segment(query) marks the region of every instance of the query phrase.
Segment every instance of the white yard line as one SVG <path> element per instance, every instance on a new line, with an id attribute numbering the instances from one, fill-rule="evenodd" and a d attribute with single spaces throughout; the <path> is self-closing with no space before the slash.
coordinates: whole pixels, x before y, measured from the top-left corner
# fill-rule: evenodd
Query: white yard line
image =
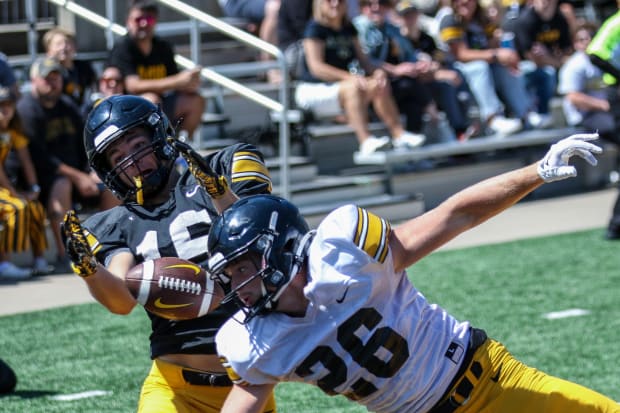
<path id="1" fill-rule="evenodd" d="M 543 317 L 549 319 L 549 320 L 560 319 L 571 317 L 575 317 L 582 316 L 590 314 L 589 310 L 575 308 L 573 309 L 569 309 L 560 311 L 552 312 L 547 313 L 543 314 Z"/>
<path id="2" fill-rule="evenodd" d="M 109 395 L 113 393 L 111 391 L 97 390 L 90 390 L 92 391 L 79 392 L 81 393 L 68 394 L 52 396 L 50 398 L 54 400 L 63 401 L 70 401 L 88 398 Z"/>

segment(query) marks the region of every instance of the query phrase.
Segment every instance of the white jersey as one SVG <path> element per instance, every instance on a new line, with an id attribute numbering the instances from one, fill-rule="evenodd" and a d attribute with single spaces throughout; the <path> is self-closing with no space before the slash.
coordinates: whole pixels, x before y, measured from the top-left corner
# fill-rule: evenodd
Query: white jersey
<path id="1" fill-rule="evenodd" d="M 386 221 L 360 208 L 350 205 L 335 210 L 321 223 L 309 249 L 309 277 L 304 292 L 309 301 L 306 316 L 297 318 L 276 312 L 253 318 L 246 326 L 230 318 L 217 334 L 216 344 L 231 377 L 239 384 L 261 384 L 288 381 L 306 382 L 316 385 L 329 394 L 341 394 L 364 405 L 371 411 L 404 413 L 429 410 L 441 397 L 458 371 L 468 346 L 469 323 L 458 321 L 437 305 L 429 304 L 424 297 L 408 280 L 405 272 L 395 274 L 388 244 L 390 228 Z M 242 319 L 242 314 L 233 318 Z"/>

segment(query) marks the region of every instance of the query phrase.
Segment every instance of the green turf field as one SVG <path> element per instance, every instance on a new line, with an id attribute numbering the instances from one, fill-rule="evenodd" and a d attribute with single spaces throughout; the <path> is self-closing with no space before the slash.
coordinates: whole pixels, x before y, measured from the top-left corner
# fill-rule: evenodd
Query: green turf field
<path id="1" fill-rule="evenodd" d="M 566 235 L 473 248 L 435 253 L 413 267 L 410 272 L 413 282 L 431 301 L 439 303 L 459 318 L 471 320 L 475 326 L 485 328 L 489 335 L 503 342 L 518 358 L 547 372 L 587 385 L 620 401 L 620 377 L 618 370 L 620 331 L 620 243 L 602 240 L 602 229 Z M 0 318 L 0 354 L 18 373 L 19 381 L 16 393 L 0 398 L 0 411 L 4 413 L 103 412 L 135 412 L 140 385 L 150 365 L 148 357 L 148 319 L 139 308 L 126 317 L 109 314 L 99 304 L 87 304 Z M 342 398 L 325 396 L 318 390 L 305 385 L 283 384 L 276 389 L 279 413 L 342 412 L 362 412 L 367 411 Z M 579 308 L 589 311 L 588 315 L 550 320 L 542 314 Z M 84 392 L 92 392 L 91 397 L 69 400 Z"/>

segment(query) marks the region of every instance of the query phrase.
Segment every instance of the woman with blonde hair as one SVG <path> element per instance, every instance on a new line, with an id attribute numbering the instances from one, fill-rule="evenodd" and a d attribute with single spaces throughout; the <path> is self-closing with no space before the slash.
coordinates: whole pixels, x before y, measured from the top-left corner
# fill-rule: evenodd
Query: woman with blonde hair
<path id="1" fill-rule="evenodd" d="M 76 51 L 76 43 L 74 34 L 62 28 L 56 27 L 46 32 L 43 36 L 42 40 L 47 56 L 55 58 L 60 62 L 64 69 L 63 76 L 63 93 L 71 97 L 78 106 L 82 105 L 89 99 L 89 95 L 95 91 L 97 76 L 90 62 L 83 60 L 75 59 Z"/>
<path id="2" fill-rule="evenodd" d="M 348 123 L 354 130 L 360 146 L 359 151 L 363 154 L 368 154 L 393 147 L 399 149 L 414 148 L 423 144 L 425 140 L 424 136 L 406 131 L 403 126 L 389 84 L 386 73 L 381 69 L 373 66 L 360 47 L 356 30 L 347 17 L 346 0 L 314 0 L 313 9 L 313 17 L 307 25 L 304 35 L 303 46 L 305 57 L 305 65 L 301 83 L 297 86 L 295 97 L 297 105 L 302 109 L 309 111 L 318 118 L 335 117 L 344 113 Z M 385 124 L 392 137 L 375 137 L 368 128 L 368 112 L 369 104 Z"/>

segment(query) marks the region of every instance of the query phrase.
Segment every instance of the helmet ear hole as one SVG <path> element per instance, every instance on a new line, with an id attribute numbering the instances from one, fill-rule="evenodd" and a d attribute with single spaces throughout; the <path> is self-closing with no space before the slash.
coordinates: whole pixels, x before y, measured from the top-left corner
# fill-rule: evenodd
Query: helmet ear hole
<path id="1" fill-rule="evenodd" d="M 157 155 L 160 159 L 165 160 L 172 160 L 176 159 L 177 155 L 176 151 L 172 146 L 167 143 L 163 143 L 157 150 Z"/>
<path id="2" fill-rule="evenodd" d="M 256 242 L 256 249 L 265 253 L 271 248 L 273 235 L 272 237 L 272 235 L 263 234 L 265 235 L 260 236 Z"/>
<path id="3" fill-rule="evenodd" d="M 266 286 L 274 289 L 278 289 L 284 285 L 287 281 L 288 277 L 286 277 L 281 271 L 277 270 L 273 270 L 268 276 L 264 278 L 264 282 Z"/>

